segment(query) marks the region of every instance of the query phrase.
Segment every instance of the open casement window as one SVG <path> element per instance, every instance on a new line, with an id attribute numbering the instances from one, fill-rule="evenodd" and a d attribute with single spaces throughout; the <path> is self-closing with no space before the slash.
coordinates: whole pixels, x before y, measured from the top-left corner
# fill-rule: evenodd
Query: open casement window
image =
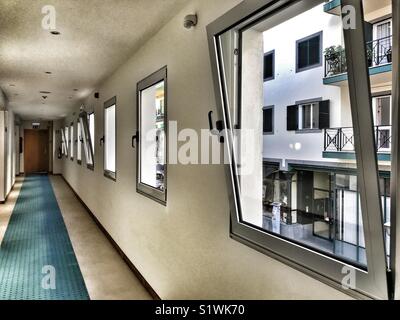
<path id="1" fill-rule="evenodd" d="M 75 144 L 74 135 L 74 123 L 72 122 L 70 126 L 70 158 L 73 162 L 74 156 L 74 142 Z"/>
<path id="2" fill-rule="evenodd" d="M 94 157 L 93 150 L 91 133 L 89 123 L 89 118 L 87 113 L 88 112 L 82 111 L 79 118 L 81 130 L 82 140 L 86 163 L 88 168 L 92 170 L 94 169 Z"/>
<path id="3" fill-rule="evenodd" d="M 65 135 L 66 147 L 66 151 L 65 155 L 68 159 L 70 147 L 70 140 L 69 127 L 67 127 L 69 126 L 65 127 L 65 132 L 64 130 Z"/>
<path id="4" fill-rule="evenodd" d="M 146 196 L 165 205 L 167 200 L 167 168 L 166 164 L 167 156 L 167 144 L 166 140 L 167 122 L 167 68 L 165 67 L 138 83 L 137 87 L 138 117 L 138 132 L 135 139 L 138 141 L 137 164 L 137 191 Z"/>
<path id="5" fill-rule="evenodd" d="M 68 154 L 66 141 L 65 132 L 63 128 L 60 129 L 61 135 L 61 141 L 62 155 L 66 155 Z"/>
<path id="6" fill-rule="evenodd" d="M 217 108 L 225 127 L 225 151 L 230 164 L 226 165 L 226 177 L 230 200 L 232 238 L 279 260 L 355 297 L 387 299 L 389 295 L 387 276 L 387 255 L 385 251 L 377 159 L 375 147 L 370 85 L 363 28 L 344 30 L 341 16 L 327 15 L 323 8 L 324 1 L 315 0 L 289 1 L 255 0 L 243 2 L 212 23 L 207 28 Z M 294 64 L 278 63 L 295 59 L 291 51 L 297 40 L 322 31 L 329 36 L 326 45 L 339 45 L 345 40 L 348 82 L 342 86 L 328 90 L 323 87 L 323 67 L 318 64 L 299 73 L 293 72 Z M 263 135 L 262 105 L 274 105 L 277 119 L 288 120 L 275 122 L 274 135 Z M 263 55 L 272 50 L 280 54 L 274 67 L 279 77 L 263 83 Z M 363 25 L 364 16 L 361 0 L 341 0 L 341 6 L 352 5 L 356 11 L 356 25 Z M 324 143 L 335 144 L 340 138 L 342 150 L 333 154 L 325 152 Z M 301 128 L 318 129 L 304 135 L 291 132 Z M 332 101 L 339 113 L 332 116 Z M 297 101 L 312 101 L 299 103 L 292 105 Z"/>
<path id="7" fill-rule="evenodd" d="M 104 105 L 104 136 L 102 140 L 104 144 L 104 175 L 109 178 L 116 180 L 116 96 L 108 101 Z"/>
<path id="8" fill-rule="evenodd" d="M 78 164 L 81 164 L 82 158 L 82 146 L 83 140 L 81 130 L 81 123 L 78 117 L 77 126 L 77 160 Z"/>

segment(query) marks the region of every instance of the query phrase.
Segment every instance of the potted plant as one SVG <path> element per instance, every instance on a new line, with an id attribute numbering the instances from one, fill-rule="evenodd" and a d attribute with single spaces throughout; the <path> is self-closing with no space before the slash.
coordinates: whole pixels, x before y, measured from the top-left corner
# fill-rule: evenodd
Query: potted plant
<path id="1" fill-rule="evenodd" d="M 370 68 L 373 64 L 373 49 L 368 47 L 367 48 L 367 57 L 368 65 Z"/>
<path id="2" fill-rule="evenodd" d="M 331 46 L 327 48 L 326 48 L 324 52 L 326 62 L 328 67 L 327 72 L 327 76 L 335 75 L 338 74 L 342 73 L 346 71 L 346 63 L 345 59 L 344 48 L 341 46 Z"/>

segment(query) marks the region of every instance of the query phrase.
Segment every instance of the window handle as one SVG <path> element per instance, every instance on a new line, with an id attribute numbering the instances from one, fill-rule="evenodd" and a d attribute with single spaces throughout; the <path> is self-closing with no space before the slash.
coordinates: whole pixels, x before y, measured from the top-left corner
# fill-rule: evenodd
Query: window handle
<path id="1" fill-rule="evenodd" d="M 104 144 L 105 136 L 103 136 L 100 140 L 100 146 L 102 146 Z"/>
<path id="2" fill-rule="evenodd" d="M 132 137 L 132 148 L 136 149 L 135 148 L 135 141 L 138 142 L 139 140 L 139 132 L 137 132 L 135 136 L 134 134 Z"/>
<path id="3" fill-rule="evenodd" d="M 215 129 L 214 126 L 213 116 L 213 111 L 209 111 L 208 116 L 209 126 L 211 134 L 214 135 L 218 136 L 220 139 L 220 143 L 224 143 L 224 137 L 222 133 L 222 132 L 224 129 L 224 125 L 222 120 L 219 120 L 215 122 Z"/>

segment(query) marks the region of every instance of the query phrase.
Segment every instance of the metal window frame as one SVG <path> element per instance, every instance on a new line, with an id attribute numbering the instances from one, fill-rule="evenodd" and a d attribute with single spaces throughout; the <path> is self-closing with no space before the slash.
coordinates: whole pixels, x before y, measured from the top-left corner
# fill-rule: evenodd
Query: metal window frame
<path id="1" fill-rule="evenodd" d="M 103 114 L 103 119 L 104 123 L 103 124 L 104 128 L 103 143 L 103 164 L 104 176 L 114 181 L 118 180 L 117 179 L 117 99 L 115 95 L 114 97 L 110 99 L 104 103 Z M 106 130 L 105 132 L 106 126 L 106 110 L 111 107 L 115 106 L 115 133 L 114 137 L 115 147 L 115 152 L 114 156 L 115 160 L 115 171 L 113 171 L 106 169 L 106 149 L 107 151 L 106 144 Z"/>
<path id="2" fill-rule="evenodd" d="M 65 131 L 64 128 L 60 128 L 61 135 L 62 141 L 62 155 L 65 156 L 65 154 L 68 154 L 68 149 L 66 143 L 65 135 Z"/>
<path id="3" fill-rule="evenodd" d="M 264 53 L 264 64 L 265 62 L 265 57 L 269 55 L 272 55 L 272 76 L 265 78 L 263 78 L 264 83 L 275 79 L 275 49 L 272 50 L 268 52 Z"/>
<path id="4" fill-rule="evenodd" d="M 64 134 L 66 141 L 65 139 L 66 147 L 66 152 L 65 156 L 68 160 L 69 156 L 69 153 L 70 141 L 69 126 L 67 126 L 69 125 L 65 126 L 64 130 Z"/>
<path id="5" fill-rule="evenodd" d="M 69 129 L 70 140 L 70 152 L 69 156 L 71 161 L 75 160 L 74 159 L 74 149 L 73 144 L 75 143 L 74 138 L 74 122 L 71 122 Z"/>
<path id="6" fill-rule="evenodd" d="M 263 131 L 263 135 L 274 135 L 275 131 L 275 105 L 268 105 L 263 107 L 263 112 L 270 109 L 272 110 L 272 130 L 270 131 L 264 131 L 264 128 Z"/>
<path id="7" fill-rule="evenodd" d="M 344 34 L 349 67 L 349 85 L 351 93 L 351 105 L 356 141 L 356 150 L 359 176 L 361 201 L 368 266 L 367 271 L 345 262 L 286 240 L 245 223 L 240 220 L 240 202 L 237 171 L 233 149 L 233 129 L 230 123 L 229 105 L 227 105 L 226 86 L 223 72 L 220 37 L 225 31 L 234 30 L 238 34 L 242 28 L 253 25 L 259 21 L 273 16 L 277 13 L 287 9 L 302 12 L 322 3 L 322 0 L 255 0 L 244 1 L 207 26 L 208 38 L 215 96 L 218 114 L 223 120 L 226 128 L 225 151 L 230 159 L 231 164 L 225 165 L 227 187 L 229 196 L 231 223 L 230 227 L 231 237 L 257 250 L 273 257 L 295 268 L 356 298 L 365 298 L 388 299 L 388 287 L 381 205 L 379 194 L 379 180 L 373 128 L 370 83 L 366 58 L 365 38 L 364 29 L 344 30 Z M 342 6 L 351 5 L 356 9 L 356 25 L 363 25 L 363 19 L 362 0 L 342 0 Z M 356 289 L 345 289 L 341 284 L 344 276 L 343 271 L 345 267 L 353 271 L 356 276 Z"/>
<path id="8" fill-rule="evenodd" d="M 137 138 L 137 152 L 136 173 L 137 180 L 136 185 L 136 189 L 138 193 L 147 197 L 165 206 L 167 205 L 167 177 L 168 167 L 167 163 L 168 155 L 168 138 L 165 142 L 165 157 L 164 180 L 164 192 L 141 182 L 141 145 L 140 141 L 141 137 L 141 92 L 146 89 L 155 85 L 163 81 L 164 83 L 164 109 L 165 117 L 164 115 L 165 129 L 165 137 L 168 137 L 168 94 L 167 71 L 167 66 L 164 67 L 137 83 Z"/>
<path id="9" fill-rule="evenodd" d="M 78 165 L 81 165 L 82 163 L 82 141 L 83 143 L 82 134 L 81 132 L 82 130 L 80 119 L 80 117 L 79 116 L 76 122 L 77 124 L 77 140 L 76 138 L 77 144 L 77 151 L 76 149 L 77 157 L 76 156 Z M 80 150 L 80 157 L 79 159 L 79 154 L 78 150 Z"/>
<path id="10" fill-rule="evenodd" d="M 298 73 L 316 68 L 321 67 L 323 64 L 323 31 L 319 31 L 319 32 L 313 34 L 298 40 L 296 40 L 296 62 L 295 60 L 296 68 L 296 73 Z M 301 68 L 299 68 L 299 44 L 303 42 L 307 41 L 318 36 L 320 41 L 319 52 L 319 56 L 320 62 L 318 63 Z"/>
<path id="11" fill-rule="evenodd" d="M 84 151 L 87 168 L 91 170 L 94 170 L 94 156 L 92 142 L 89 126 L 89 115 L 86 111 L 82 111 L 79 116 L 80 121 L 81 125 L 81 132 L 83 141 Z M 88 152 L 89 152 L 92 164 L 91 162 L 90 164 L 90 159 L 88 159 Z"/>

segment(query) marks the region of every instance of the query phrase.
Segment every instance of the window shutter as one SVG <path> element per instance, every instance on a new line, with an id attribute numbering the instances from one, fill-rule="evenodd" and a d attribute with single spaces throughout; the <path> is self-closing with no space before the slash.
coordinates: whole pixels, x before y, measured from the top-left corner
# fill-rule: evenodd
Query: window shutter
<path id="1" fill-rule="evenodd" d="M 287 106 L 287 130 L 289 131 L 293 131 L 298 130 L 298 105 Z"/>
<path id="2" fill-rule="evenodd" d="M 330 127 L 330 100 L 324 100 L 326 101 L 321 101 L 319 104 L 319 129 L 326 129 Z"/>

